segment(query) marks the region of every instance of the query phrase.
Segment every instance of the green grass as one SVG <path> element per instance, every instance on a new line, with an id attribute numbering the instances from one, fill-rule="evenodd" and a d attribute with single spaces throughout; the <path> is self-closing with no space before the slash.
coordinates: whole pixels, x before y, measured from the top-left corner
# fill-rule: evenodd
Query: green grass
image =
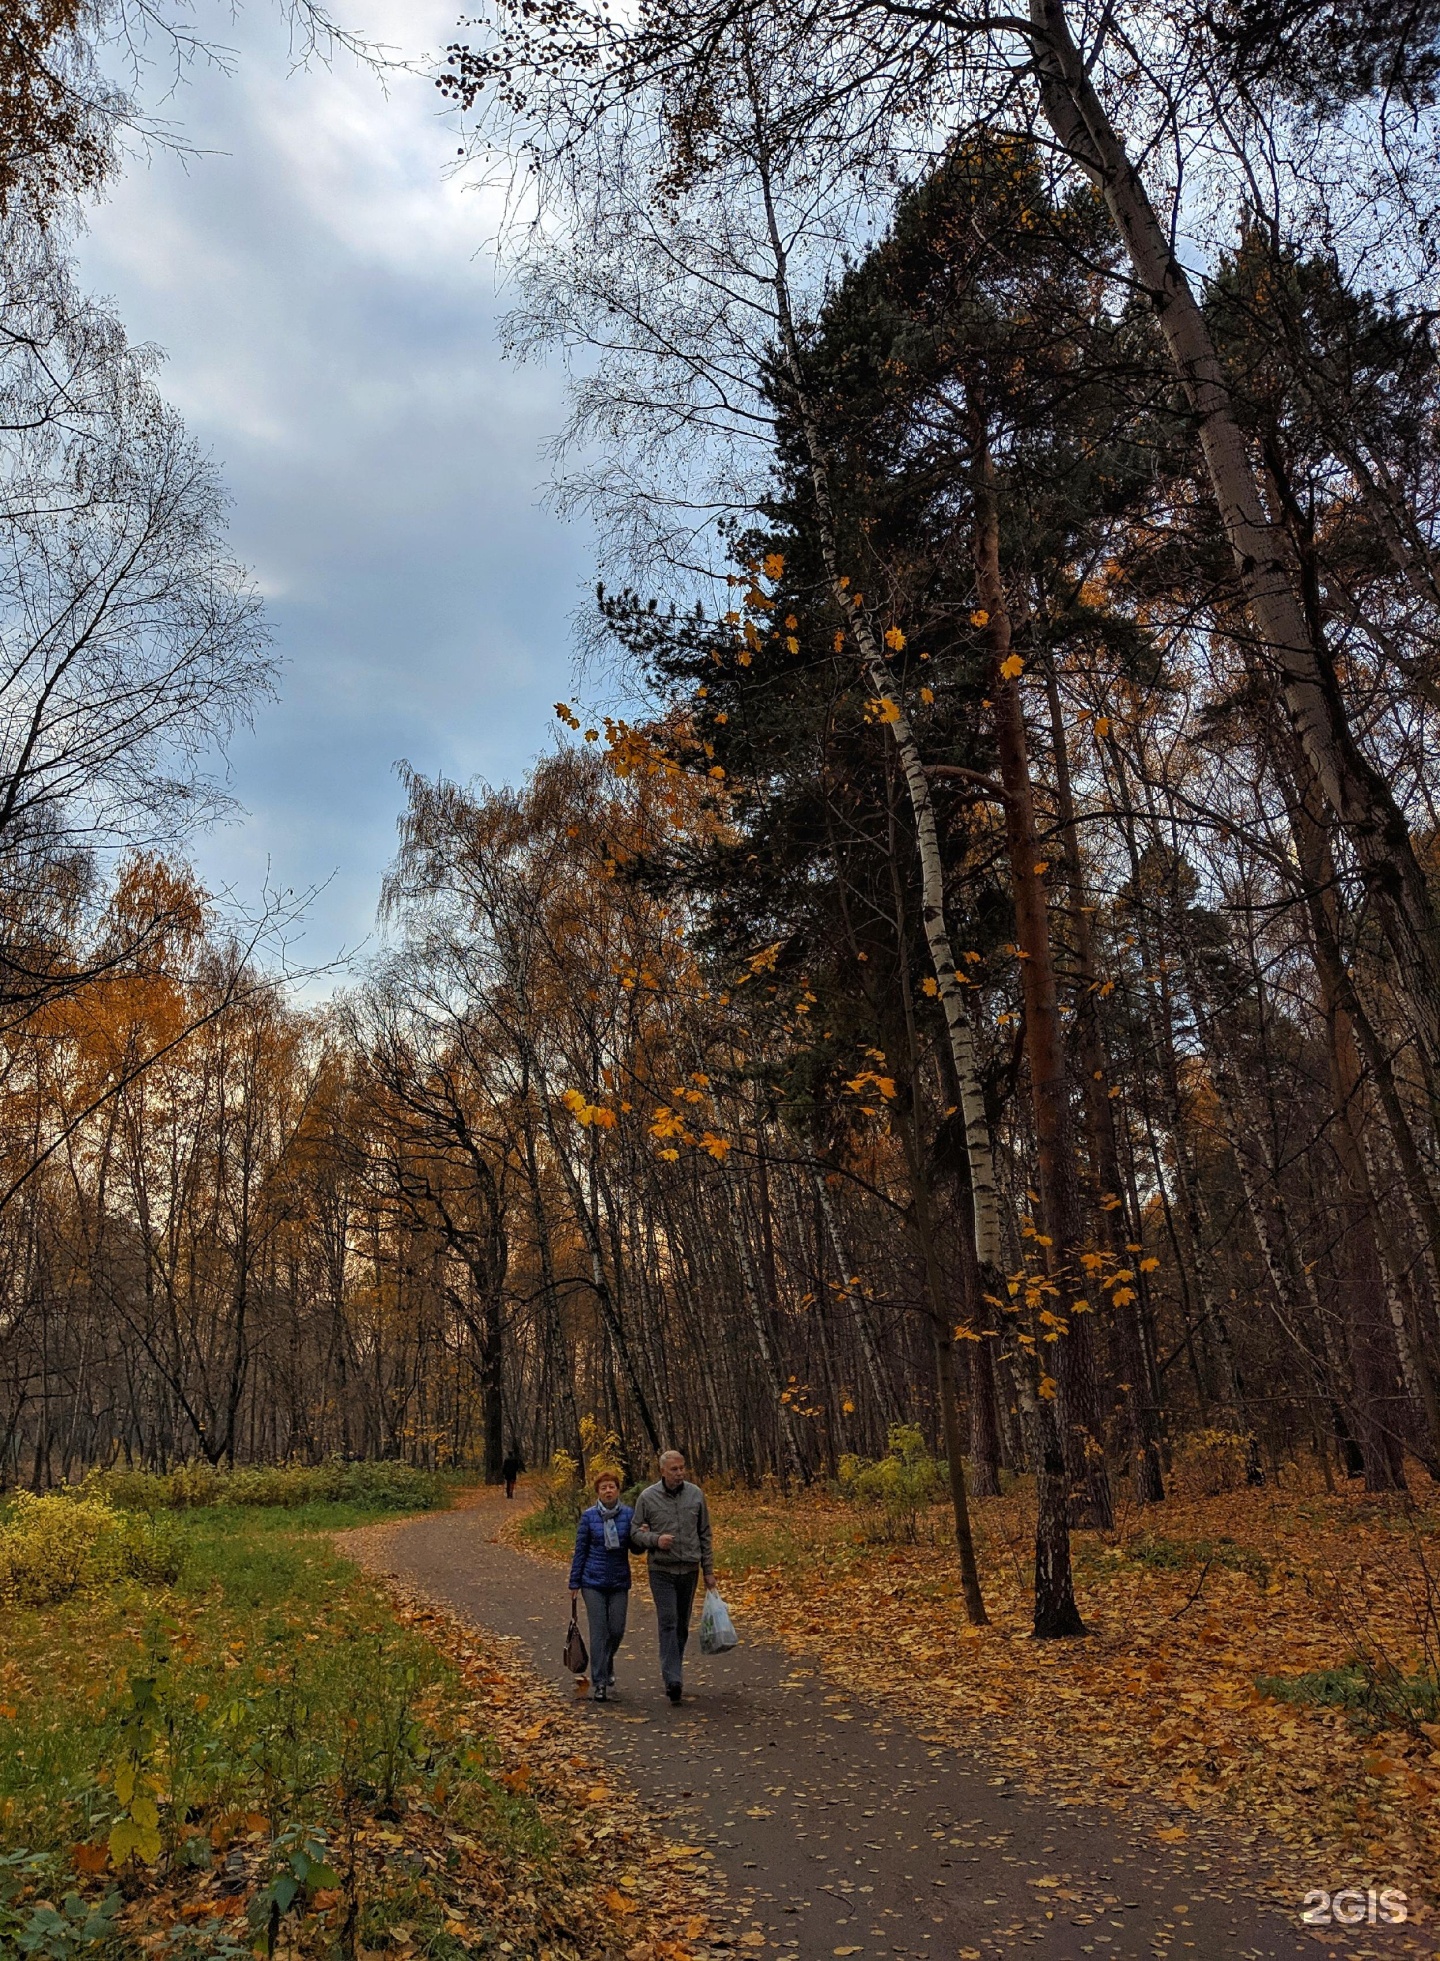
<path id="1" fill-rule="evenodd" d="M 520 1536 L 539 1549 L 557 1556 L 571 1554 L 575 1542 L 576 1522 L 557 1515 L 543 1507 L 526 1515 L 518 1529 Z"/>
<path id="2" fill-rule="evenodd" d="M 1180 1574 L 1210 1567 L 1246 1573 L 1262 1590 L 1269 1585 L 1273 1574 L 1270 1563 L 1258 1552 L 1231 1539 L 1176 1539 L 1145 1531 L 1121 1546 L 1081 1542 L 1076 1565 L 1086 1579 L 1103 1579 L 1133 1565 L 1152 1571 Z"/>
<path id="3" fill-rule="evenodd" d="M 1440 1720 L 1440 1680 L 1428 1675 L 1406 1676 L 1392 1668 L 1378 1668 L 1358 1660 L 1340 1668 L 1306 1673 L 1294 1677 L 1258 1676 L 1254 1684 L 1260 1693 L 1291 1704 L 1344 1708 L 1361 1731 L 1401 1723 L 1411 1728 Z"/>
<path id="4" fill-rule="evenodd" d="M 314 1501 L 299 1507 L 209 1506 L 182 1515 L 183 1560 L 178 1580 L 163 1589 L 126 1584 L 43 1608 L 7 1607 L 0 1639 L 0 1954 L 134 1954 L 108 1925 L 122 1894 L 177 1888 L 224 1863 L 240 1861 L 250 1895 L 250 1918 L 180 1927 L 167 1953 L 222 1957 L 305 1921 L 311 1895 L 366 1869 L 356 1849 L 376 1820 L 417 1818 L 442 1789 L 447 1826 L 480 1837 L 502 1857 L 530 1862 L 554 1850 L 535 1805 L 494 1781 L 495 1748 L 473 1728 L 456 1670 L 425 1641 L 398 1624 L 383 1596 L 333 1551 L 322 1533 L 392 1513 L 389 1507 Z M 424 1953 L 438 1957 L 471 1951 L 443 1934 L 443 1889 L 403 1855 L 390 1854 L 357 1886 L 359 1944 L 403 1916 Z M 326 1928 L 345 1912 L 344 1900 L 311 1916 L 320 1943 L 295 1952 L 337 1952 Z M 85 1871 L 128 1842 L 137 1848 L 129 1872 Z M 62 1901 L 77 1895 L 69 1921 Z"/>

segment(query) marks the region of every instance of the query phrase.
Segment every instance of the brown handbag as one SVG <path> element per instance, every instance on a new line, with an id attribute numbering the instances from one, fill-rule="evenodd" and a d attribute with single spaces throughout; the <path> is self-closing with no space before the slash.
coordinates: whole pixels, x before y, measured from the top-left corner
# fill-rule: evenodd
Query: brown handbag
<path id="1" fill-rule="evenodd" d="M 579 1627 L 577 1602 L 572 1597 L 570 1621 L 563 1652 L 563 1664 L 569 1671 L 578 1676 L 586 1673 L 589 1659 L 587 1648 Z"/>

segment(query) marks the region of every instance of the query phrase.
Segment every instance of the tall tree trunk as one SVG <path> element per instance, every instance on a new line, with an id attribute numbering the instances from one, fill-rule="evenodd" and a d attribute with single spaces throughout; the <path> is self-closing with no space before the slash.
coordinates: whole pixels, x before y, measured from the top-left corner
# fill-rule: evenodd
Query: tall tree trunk
<path id="1" fill-rule="evenodd" d="M 868 1304 L 849 1267 L 823 1170 L 806 1150 L 806 1164 L 816 1199 L 817 1213 L 839 1273 L 838 1285 L 851 1311 L 870 1386 L 885 1431 L 898 1420 L 898 1408 L 893 1387 L 878 1346 Z M 802 1149 L 806 1148 L 801 1140 L 797 1139 Z"/>
<path id="2" fill-rule="evenodd" d="M 1203 310 L 1136 169 L 1102 104 L 1070 31 L 1063 0 L 1028 0 L 1044 110 L 1062 146 L 1097 182 L 1123 239 L 1136 277 L 1151 300 L 1177 376 L 1190 401 L 1206 470 L 1264 655 L 1273 670 L 1291 727 L 1353 851 L 1370 901 L 1391 945 L 1432 1077 L 1440 1065 L 1440 920 L 1404 816 L 1386 780 L 1359 750 L 1333 668 L 1312 635 L 1293 582 L 1278 528 L 1266 511 L 1259 480 Z"/>
<path id="3" fill-rule="evenodd" d="M 1290 744 L 1290 826 L 1304 889 L 1313 960 L 1320 993 L 1335 1118 L 1333 1138 L 1348 1192 L 1349 1226 L 1361 1317 L 1356 1326 L 1356 1362 L 1371 1395 L 1384 1400 L 1384 1364 L 1375 1323 L 1385 1285 L 1378 1237 L 1380 1214 L 1370 1180 L 1363 1133 L 1361 1034 L 1368 1035 L 1380 1067 L 1375 1083 L 1395 1134 L 1414 1152 L 1412 1189 L 1433 1212 L 1433 1196 L 1396 1090 L 1388 1058 L 1382 1059 L 1345 965 L 1340 928 L 1340 902 L 1318 790 L 1298 742 Z M 1420 1405 L 1432 1461 L 1440 1451 L 1440 1393 L 1418 1316 L 1412 1328 L 1396 1327 Z M 1382 1415 L 1369 1437 L 1361 1436 L 1368 1485 L 1375 1490 L 1395 1487 L 1397 1467 Z"/>
<path id="4" fill-rule="evenodd" d="M 781 1476 L 802 1484 L 808 1481 L 806 1467 L 795 1428 L 797 1418 L 787 1391 L 785 1370 L 768 1323 L 766 1302 L 746 1229 L 745 1211 L 739 1179 L 725 1167 L 725 1181 L 731 1196 L 730 1214 L 733 1237 L 742 1275 L 743 1288 L 761 1365 L 768 1380 L 782 1455 Z"/>
<path id="5" fill-rule="evenodd" d="M 1114 1518 L 1098 1414 L 1098 1394 L 1092 1326 L 1081 1262 L 1083 1243 L 1074 1133 L 1053 950 L 1018 671 L 999 551 L 999 515 L 994 471 L 983 407 L 977 401 L 971 408 L 975 568 L 990 662 L 989 674 L 1025 1013 L 1025 1036 L 1036 1138 L 1045 1264 L 1059 1301 L 1059 1402 L 1072 1503 L 1081 1522 L 1108 1529 Z"/>
<path id="6" fill-rule="evenodd" d="M 1116 1137 L 1109 1065 L 1102 1038 L 1098 1008 L 1099 977 L 1095 957 L 1091 906 L 1080 848 L 1068 752 L 1054 661 L 1046 661 L 1045 677 L 1055 771 L 1059 832 L 1069 891 L 1075 951 L 1074 1039 L 1097 1212 L 1113 1271 L 1132 1264 L 1131 1252 L 1140 1240 L 1139 1220 L 1128 1215 Z M 1131 1299 L 1111 1307 L 1134 1493 L 1140 1505 L 1161 1502 L 1165 1496 L 1156 1414 L 1150 1391 L 1141 1316 L 1141 1293 L 1138 1285 L 1128 1289 Z"/>

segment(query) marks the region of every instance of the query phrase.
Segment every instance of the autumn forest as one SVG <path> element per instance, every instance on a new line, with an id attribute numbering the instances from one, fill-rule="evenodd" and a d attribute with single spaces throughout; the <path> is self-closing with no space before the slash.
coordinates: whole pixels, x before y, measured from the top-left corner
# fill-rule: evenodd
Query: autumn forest
<path id="1" fill-rule="evenodd" d="M 104 179 L 125 105 L 91 90 L 83 9 L 30 8 L 4 49 L 3 607 L 0 1467 L 38 1492 L 101 1468 L 390 1458 L 495 1477 L 512 1447 L 533 1467 L 613 1433 L 630 1475 L 676 1438 L 708 1476 L 804 1490 L 913 1424 L 943 1464 L 969 1613 L 983 1619 L 973 1519 L 1016 1481 L 1033 1496 L 1035 1632 L 1078 1633 L 1068 1538 L 1165 1501 L 1175 1465 L 1207 1451 L 1255 1491 L 1293 1477 L 1404 1502 L 1440 1478 L 1440 822 L 1435 805 L 1438 584 L 1431 27 L 1337 4 L 1090 15 L 1039 0 L 1023 20 L 888 6 L 642 8 L 628 24 L 563 0 L 496 14 L 452 49 L 437 81 L 474 163 L 512 160 L 515 352 L 566 359 L 575 377 L 558 490 L 607 540 L 581 673 L 545 755 L 510 788 L 407 775 L 377 954 L 315 1007 L 272 964 L 275 911 L 240 920 L 196 884 L 184 840 L 208 815 L 203 759 L 271 680 L 259 606 L 225 547 L 218 485 L 113 315 L 77 290 L 54 211 Z"/>

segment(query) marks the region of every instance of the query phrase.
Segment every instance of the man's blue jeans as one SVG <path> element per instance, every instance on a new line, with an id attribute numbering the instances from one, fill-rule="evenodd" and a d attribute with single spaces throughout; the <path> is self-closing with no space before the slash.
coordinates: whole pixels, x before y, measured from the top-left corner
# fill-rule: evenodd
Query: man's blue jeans
<path id="1" fill-rule="evenodd" d="M 648 1578 L 657 1614 L 662 1679 L 667 1690 L 681 1689 L 684 1650 L 688 1639 L 690 1615 L 699 1576 L 698 1568 L 671 1572 L 656 1569 L 653 1565 L 649 1567 Z"/>

